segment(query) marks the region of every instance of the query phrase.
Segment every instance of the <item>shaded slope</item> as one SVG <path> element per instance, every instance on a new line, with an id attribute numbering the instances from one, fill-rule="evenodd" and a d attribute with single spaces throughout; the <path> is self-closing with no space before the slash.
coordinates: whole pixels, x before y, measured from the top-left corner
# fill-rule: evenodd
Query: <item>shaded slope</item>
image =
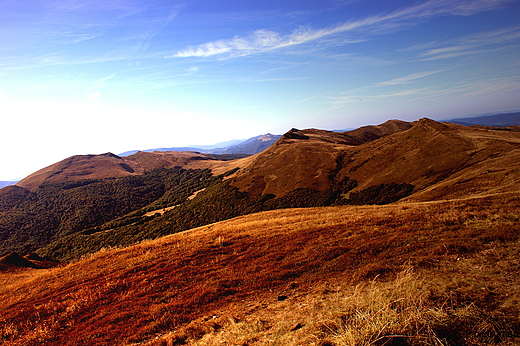
<path id="1" fill-rule="evenodd" d="M 29 254 L 23 257 L 16 253 L 10 253 L 0 258 L 0 272 L 5 271 L 18 271 L 25 268 L 33 268 L 38 269 L 55 267 L 58 263 L 58 262 L 43 258 L 34 253 Z"/>
<path id="2" fill-rule="evenodd" d="M 18 186 L 11 186 L 0 190 L 0 237 L 3 241 L 0 245 L 0 254 L 14 251 L 25 254 L 74 233 L 97 226 L 132 212 L 139 217 L 148 211 L 146 207 L 157 209 L 179 204 L 195 192 L 212 184 L 222 178 L 213 176 L 209 170 L 187 170 L 180 168 L 161 168 L 148 171 L 141 175 L 129 175 L 118 178 L 90 179 L 42 184 L 33 192 Z"/>
<path id="3" fill-rule="evenodd" d="M 282 332 L 288 337 L 295 334 L 311 345 L 342 345 L 329 340 L 338 330 L 318 324 L 342 319 L 342 314 L 312 324 L 297 313 L 314 313 L 318 310 L 306 310 L 305 306 L 318 308 L 330 295 L 347 289 L 348 285 L 378 278 L 389 280 L 406 265 L 422 271 L 439 286 L 430 286 L 430 318 L 434 317 L 433 310 L 449 304 L 450 312 L 444 320 L 427 324 L 433 333 L 448 343 L 462 345 L 461 340 L 476 336 L 475 321 L 493 321 L 495 328 L 479 334 L 479 342 L 485 342 L 488 335 L 499 340 L 508 340 L 514 337 L 504 326 L 518 327 L 518 290 L 514 290 L 518 276 L 518 212 L 520 201 L 518 194 L 505 194 L 494 197 L 444 202 L 398 204 L 380 207 L 340 207 L 280 210 L 250 215 L 184 232 L 124 249 L 105 251 L 51 272 L 38 272 L 31 281 L 15 282 L 0 292 L 3 303 L 0 307 L 0 338 L 6 346 L 43 344 L 50 345 L 125 345 L 147 342 L 151 345 L 182 344 L 205 340 L 206 344 L 223 345 L 236 343 L 216 342 L 218 331 L 232 329 L 237 322 L 254 316 L 266 322 L 243 336 L 249 345 L 266 344 L 282 321 L 295 321 Z M 479 319 L 458 318 L 457 308 L 468 315 L 468 306 L 478 308 Z M 286 314 L 287 319 L 268 315 L 274 310 Z M 467 265 L 458 269 L 459 276 L 452 275 L 458 263 Z M 501 262 L 500 274 L 494 269 L 499 258 Z M 480 257 L 479 271 L 472 270 Z M 380 338 L 391 330 L 380 329 Z M 281 340 L 274 345 L 288 345 Z"/>
<path id="4" fill-rule="evenodd" d="M 0 271 L 3 271 L 17 269 L 21 267 L 26 268 L 43 268 L 35 263 L 15 253 L 10 253 L 0 258 Z"/>

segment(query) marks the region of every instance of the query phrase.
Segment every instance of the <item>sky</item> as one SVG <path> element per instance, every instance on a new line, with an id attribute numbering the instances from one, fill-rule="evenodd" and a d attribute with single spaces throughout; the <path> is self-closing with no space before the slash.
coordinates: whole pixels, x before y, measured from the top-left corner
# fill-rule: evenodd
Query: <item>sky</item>
<path id="1" fill-rule="evenodd" d="M 245 139 L 265 133 L 282 134 L 292 128 L 349 129 L 396 119 L 411 121 L 424 117 L 440 120 L 470 115 L 496 113 L 520 110 L 520 1 L 501 0 L 210 0 L 0 0 L 0 180 L 21 179 L 37 170 L 73 155 L 111 152 L 117 154 L 127 150 L 210 144 L 233 139 Z"/>

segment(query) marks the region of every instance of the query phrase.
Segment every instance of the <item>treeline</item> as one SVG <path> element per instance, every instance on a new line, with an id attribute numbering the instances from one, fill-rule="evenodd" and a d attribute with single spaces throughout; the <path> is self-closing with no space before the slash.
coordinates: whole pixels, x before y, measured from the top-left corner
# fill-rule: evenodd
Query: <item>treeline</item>
<path id="1" fill-rule="evenodd" d="M 9 252 L 28 253 L 48 244 L 86 229 L 92 229 L 135 211 L 135 216 L 143 215 L 148 209 L 161 208 L 177 204 L 195 192 L 212 184 L 221 179 L 221 177 L 213 177 L 210 170 L 188 170 L 177 167 L 172 169 L 161 168 L 152 170 L 142 175 L 128 176 L 120 178 L 92 179 L 74 181 L 56 184 L 43 184 L 34 192 L 15 186 L 8 187 L 1 190 L 0 197 L 0 256 Z"/>
<path id="2" fill-rule="evenodd" d="M 401 198 L 412 192 L 414 186 L 407 184 L 386 184 L 352 193 L 348 199 L 343 196 L 358 185 L 355 181 L 346 178 L 333 184 L 328 190 L 318 191 L 310 189 L 296 189 L 281 197 L 267 195 L 252 197 L 230 185 L 229 181 L 223 181 L 210 186 L 193 200 L 186 200 L 177 207 L 165 213 L 161 216 L 143 217 L 129 216 L 131 222 L 123 223 L 118 226 L 113 222 L 93 230 L 89 230 L 63 238 L 38 251 L 39 255 L 62 260 L 68 260 L 109 247 L 126 246 L 147 239 L 151 239 L 251 213 L 275 209 L 299 207 L 310 207 L 351 204 L 380 204 L 389 203 Z"/>

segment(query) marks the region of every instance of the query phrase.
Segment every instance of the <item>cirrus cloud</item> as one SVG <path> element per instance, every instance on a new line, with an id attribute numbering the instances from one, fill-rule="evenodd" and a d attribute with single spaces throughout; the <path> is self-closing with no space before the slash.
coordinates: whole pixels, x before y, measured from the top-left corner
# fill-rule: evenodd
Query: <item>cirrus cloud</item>
<path id="1" fill-rule="evenodd" d="M 513 0 L 464 0 L 455 2 L 451 0 L 430 0 L 417 5 L 411 6 L 386 14 L 372 16 L 359 20 L 342 23 L 338 25 L 319 29 L 308 27 L 301 27 L 286 35 L 267 29 L 260 29 L 245 37 L 237 36 L 230 39 L 224 39 L 205 43 L 187 48 L 167 57 L 185 58 L 192 57 L 217 57 L 222 59 L 265 52 L 286 47 L 300 45 L 327 37 L 347 32 L 353 32 L 379 34 L 384 34 L 389 28 L 396 29 L 414 24 L 429 17 L 444 15 L 468 16 L 483 12 L 501 8 Z M 359 42 L 360 38 L 351 38 L 347 42 Z M 345 40 L 340 43 L 345 44 Z"/>

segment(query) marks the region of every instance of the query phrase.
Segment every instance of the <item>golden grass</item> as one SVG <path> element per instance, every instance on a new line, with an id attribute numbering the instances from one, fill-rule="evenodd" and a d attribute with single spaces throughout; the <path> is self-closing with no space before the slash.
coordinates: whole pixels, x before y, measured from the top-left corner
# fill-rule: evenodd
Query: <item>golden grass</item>
<path id="1" fill-rule="evenodd" d="M 174 345 L 180 341 L 196 346 L 225 345 L 265 345 L 280 346 L 284 345 L 347 346 L 392 345 L 479 345 L 488 344 L 511 345 L 520 340 L 518 320 L 487 312 L 474 303 L 462 304 L 448 294 L 439 297 L 438 290 L 449 288 L 438 282 L 435 273 L 427 271 L 420 274 L 408 266 L 392 280 L 382 282 L 373 280 L 355 285 L 346 285 L 340 281 L 320 283 L 308 292 L 298 294 L 281 302 L 266 302 L 265 297 L 256 300 L 256 304 L 248 304 L 248 310 L 236 317 L 215 315 L 209 319 L 197 321 L 181 331 L 172 332 L 148 343 L 149 346 Z M 467 275 L 454 280 L 460 284 L 472 279 Z"/>
<path id="2" fill-rule="evenodd" d="M 107 249 L 59 268 L 0 274 L 0 283 L 10 282 L 0 288 L 0 343 L 7 346 L 22 345 L 182 345 L 372 345 L 480 344 L 493 343 L 501 345 L 518 341 L 520 298 L 519 282 L 520 252 L 518 244 L 520 195 L 514 193 L 485 198 L 423 203 L 403 203 L 378 207 L 368 206 L 277 210 L 245 216 L 146 242 L 124 249 Z"/>

